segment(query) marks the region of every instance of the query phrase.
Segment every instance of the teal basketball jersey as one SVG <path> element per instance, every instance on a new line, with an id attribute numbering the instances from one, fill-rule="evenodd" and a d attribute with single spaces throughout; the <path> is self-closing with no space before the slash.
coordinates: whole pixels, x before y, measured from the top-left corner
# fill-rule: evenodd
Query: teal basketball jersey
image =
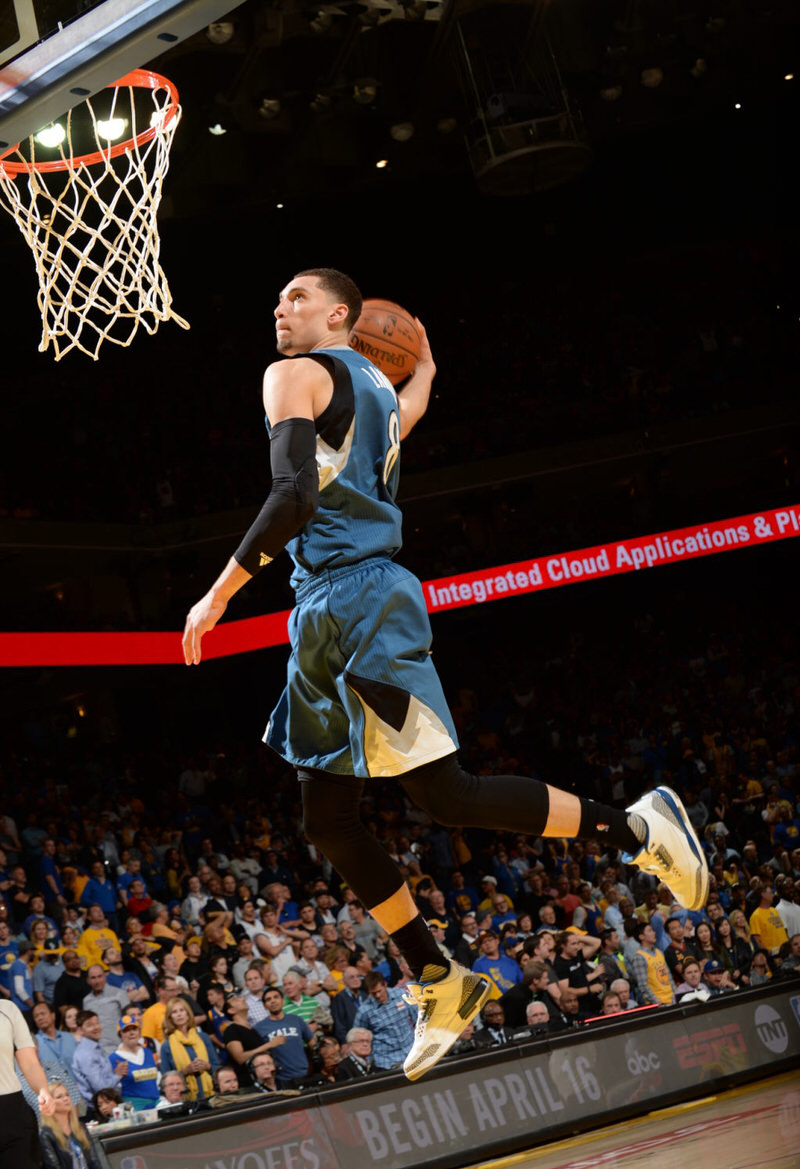
<path id="1" fill-rule="evenodd" d="M 330 371 L 334 382 L 332 401 L 316 422 L 316 458 L 319 475 L 319 509 L 287 547 L 295 566 L 291 582 L 296 589 L 309 575 L 353 564 L 375 556 L 392 558 L 402 545 L 402 515 L 395 501 L 399 477 L 400 426 L 397 396 L 390 382 L 378 368 L 353 350 L 343 349 L 321 350 L 302 355 L 316 360 Z"/>

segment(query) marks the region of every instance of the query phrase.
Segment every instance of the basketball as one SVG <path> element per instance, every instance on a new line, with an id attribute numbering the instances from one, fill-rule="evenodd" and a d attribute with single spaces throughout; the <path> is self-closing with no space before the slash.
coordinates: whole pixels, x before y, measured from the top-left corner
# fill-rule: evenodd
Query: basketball
<path id="1" fill-rule="evenodd" d="M 368 299 L 363 302 L 361 314 L 349 336 L 349 344 L 356 351 L 366 357 L 382 371 L 393 385 L 397 385 L 412 373 L 419 359 L 421 342 L 420 335 L 413 316 L 395 302 L 379 299 Z"/>

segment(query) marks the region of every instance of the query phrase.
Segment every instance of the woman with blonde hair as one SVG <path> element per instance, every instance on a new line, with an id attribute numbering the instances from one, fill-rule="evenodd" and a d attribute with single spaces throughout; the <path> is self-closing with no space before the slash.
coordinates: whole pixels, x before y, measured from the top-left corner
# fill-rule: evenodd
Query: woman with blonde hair
<path id="1" fill-rule="evenodd" d="M 160 1052 L 162 1077 L 165 1072 L 175 1070 L 183 1073 L 190 1099 L 206 1098 L 215 1094 L 212 1072 L 219 1063 L 210 1037 L 205 1037 L 196 1029 L 193 1016 L 186 1002 L 181 998 L 173 998 L 167 1003 L 163 1025 L 164 1040 Z"/>
<path id="2" fill-rule="evenodd" d="M 36 919 L 31 924 L 29 937 L 38 957 L 44 949 L 44 944 L 50 936 L 50 928 L 47 921 L 43 919 Z"/>
<path id="3" fill-rule="evenodd" d="M 743 940 L 746 944 L 751 953 L 755 953 L 756 948 L 752 941 L 751 934 L 747 918 L 744 912 L 740 908 L 735 908 L 729 911 L 729 919 L 735 936 Z"/>
<path id="4" fill-rule="evenodd" d="M 346 947 L 342 945 L 333 945 L 326 950 L 323 955 L 323 962 L 336 982 L 336 989 L 330 989 L 329 993 L 332 998 L 344 988 L 344 971 L 347 966 L 351 965 L 352 959 Z"/>
<path id="5" fill-rule="evenodd" d="M 43 1169 L 100 1169 L 100 1165 L 65 1085 L 57 1080 L 47 1084 L 54 1106 L 54 1113 L 41 1116 L 40 1138 Z"/>

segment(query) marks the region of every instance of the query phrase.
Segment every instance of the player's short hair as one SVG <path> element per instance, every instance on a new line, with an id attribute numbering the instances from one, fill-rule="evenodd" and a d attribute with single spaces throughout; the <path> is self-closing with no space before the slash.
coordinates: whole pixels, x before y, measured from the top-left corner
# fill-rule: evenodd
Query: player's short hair
<path id="1" fill-rule="evenodd" d="M 297 276 L 312 276 L 317 278 L 322 290 L 348 306 L 348 315 L 345 321 L 345 328 L 348 333 L 352 329 L 361 313 L 363 300 L 361 292 L 355 283 L 348 275 L 334 268 L 321 267 L 319 268 L 309 268 L 296 273 Z"/>

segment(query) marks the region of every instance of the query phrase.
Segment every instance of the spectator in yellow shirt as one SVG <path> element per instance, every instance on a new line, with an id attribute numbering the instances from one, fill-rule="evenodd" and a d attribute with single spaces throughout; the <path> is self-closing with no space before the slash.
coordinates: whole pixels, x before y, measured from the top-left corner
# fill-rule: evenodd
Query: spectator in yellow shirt
<path id="1" fill-rule="evenodd" d="M 759 906 L 753 913 L 748 921 L 753 943 L 758 947 L 773 956 L 777 955 L 781 946 L 789 940 L 787 931 L 779 914 L 773 907 L 774 891 L 772 885 L 764 885 L 761 890 L 761 898 Z"/>
<path id="2" fill-rule="evenodd" d="M 164 1039 L 163 1024 L 166 1012 L 167 1003 L 179 994 L 177 981 L 173 976 L 162 974 L 155 979 L 155 988 L 158 1001 L 143 1012 L 141 1031 L 143 1038 L 154 1039 L 160 1046 Z"/>
<path id="3" fill-rule="evenodd" d="M 81 959 L 81 966 L 85 970 L 94 965 L 100 965 L 106 970 L 105 953 L 109 948 L 120 950 L 121 946 L 116 933 L 108 927 L 107 921 L 101 907 L 93 904 L 88 911 L 88 924 L 81 934 L 76 949 Z"/>

